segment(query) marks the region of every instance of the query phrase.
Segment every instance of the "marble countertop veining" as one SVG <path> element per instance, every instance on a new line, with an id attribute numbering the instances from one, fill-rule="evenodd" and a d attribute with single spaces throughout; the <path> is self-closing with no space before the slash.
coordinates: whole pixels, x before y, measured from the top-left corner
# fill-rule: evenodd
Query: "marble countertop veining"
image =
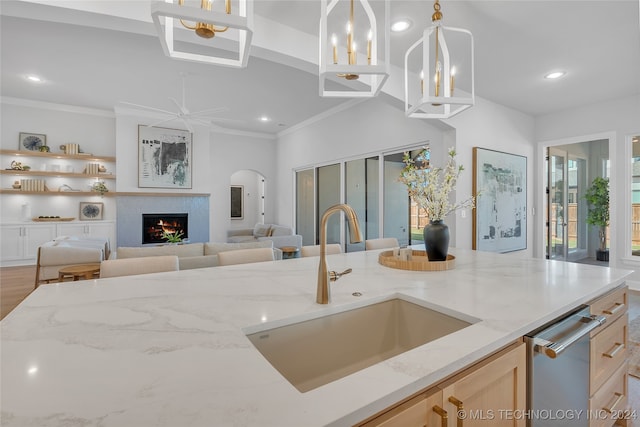
<path id="1" fill-rule="evenodd" d="M 456 257 L 456 269 L 439 272 L 416 272 L 391 269 L 377 264 L 378 250 L 328 256 L 328 267 L 339 272 L 350 267 L 354 271 L 332 284 L 332 302 L 328 305 L 315 304 L 318 257 L 126 277 L 42 285 L 1 322 L 1 423 L 3 427 L 20 426 L 182 427 L 241 426 L 305 427 L 351 425 L 487 355 L 541 325 L 623 283 L 631 271 L 455 249 L 450 250 Z M 244 334 L 385 299 L 397 293 L 479 321 L 466 328 L 305 393 L 300 393 L 269 364 Z"/>

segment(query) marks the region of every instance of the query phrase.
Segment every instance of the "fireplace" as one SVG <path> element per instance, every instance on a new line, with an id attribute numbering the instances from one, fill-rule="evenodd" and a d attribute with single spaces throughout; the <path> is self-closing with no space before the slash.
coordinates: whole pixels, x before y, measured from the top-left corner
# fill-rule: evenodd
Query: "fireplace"
<path id="1" fill-rule="evenodd" d="M 142 244 L 148 244 L 163 243 L 167 241 L 161 237 L 164 232 L 175 234 L 176 233 L 182 233 L 182 240 L 188 239 L 188 213 L 155 213 L 153 214 L 142 214 L 143 223 L 142 232 Z"/>

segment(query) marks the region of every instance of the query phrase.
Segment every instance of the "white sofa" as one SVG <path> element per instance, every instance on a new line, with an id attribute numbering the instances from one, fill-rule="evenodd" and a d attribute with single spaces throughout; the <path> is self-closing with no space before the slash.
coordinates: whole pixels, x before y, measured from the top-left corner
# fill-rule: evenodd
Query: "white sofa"
<path id="1" fill-rule="evenodd" d="M 109 238 L 87 238 L 72 236 L 60 236 L 53 240 L 40 245 L 37 256 L 36 269 L 35 287 L 42 283 L 47 283 L 58 280 L 58 275 L 61 268 L 79 264 L 98 263 L 110 256 Z"/>
<path id="2" fill-rule="evenodd" d="M 214 267 L 219 265 L 218 253 L 233 250 L 255 248 L 272 248 L 274 252 L 274 259 L 278 260 L 282 260 L 282 250 L 273 247 L 273 242 L 269 240 L 265 241 L 259 241 L 236 243 L 219 243 L 213 242 L 155 246 L 133 247 L 119 247 L 112 254 L 111 259 L 120 259 L 170 255 L 174 255 L 178 256 L 179 266 L 180 270 L 199 268 Z"/>
<path id="3" fill-rule="evenodd" d="M 288 246 L 293 246 L 300 249 L 302 245 L 302 236 L 294 234 L 291 227 L 273 224 L 256 224 L 253 228 L 233 229 L 227 231 L 227 243 L 240 243 L 260 241 L 272 241 L 275 248 L 280 248 Z"/>

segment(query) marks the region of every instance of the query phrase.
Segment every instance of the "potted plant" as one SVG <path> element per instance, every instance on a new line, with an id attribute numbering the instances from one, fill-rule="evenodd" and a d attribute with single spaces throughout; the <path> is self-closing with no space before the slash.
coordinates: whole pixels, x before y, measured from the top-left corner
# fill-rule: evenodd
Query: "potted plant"
<path id="1" fill-rule="evenodd" d="M 163 230 L 162 238 L 168 242 L 169 243 L 177 244 L 178 243 L 182 242 L 182 238 L 183 234 L 181 231 L 173 232 L 169 232 L 165 230 L 164 232 Z"/>
<path id="2" fill-rule="evenodd" d="M 606 246 L 606 235 L 610 220 L 609 207 L 609 182 L 608 178 L 596 177 L 593 181 L 591 185 L 587 190 L 584 196 L 589 206 L 589 208 L 586 220 L 587 224 L 593 225 L 599 227 L 599 248 L 596 252 L 596 259 L 600 261 L 609 261 L 609 252 Z"/>
<path id="3" fill-rule="evenodd" d="M 473 208 L 475 203 L 473 196 L 459 203 L 451 203 L 449 199 L 450 193 L 455 190 L 458 178 L 464 169 L 462 165 L 456 165 L 455 159 L 456 153 L 454 147 L 448 150 L 448 161 L 444 168 L 431 165 L 429 149 L 424 147 L 414 160 L 409 152 L 405 152 L 403 158 L 405 165 L 398 180 L 407 186 L 409 195 L 419 207 L 427 213 L 430 223 L 423 231 L 426 252 L 430 261 L 446 261 L 448 252 L 449 236 L 448 226 L 444 222 L 444 218 L 453 211 L 464 208 Z"/>

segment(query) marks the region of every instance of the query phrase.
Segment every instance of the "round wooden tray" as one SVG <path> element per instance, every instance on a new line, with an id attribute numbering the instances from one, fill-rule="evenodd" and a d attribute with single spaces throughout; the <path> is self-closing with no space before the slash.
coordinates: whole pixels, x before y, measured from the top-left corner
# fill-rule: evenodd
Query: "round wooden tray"
<path id="1" fill-rule="evenodd" d="M 446 261 L 429 261 L 425 251 L 412 250 L 412 260 L 408 261 L 404 261 L 397 258 L 393 255 L 393 251 L 384 251 L 380 253 L 378 259 L 379 263 L 387 267 L 413 271 L 441 271 L 453 269 L 455 266 L 455 256 L 448 254 Z"/>

